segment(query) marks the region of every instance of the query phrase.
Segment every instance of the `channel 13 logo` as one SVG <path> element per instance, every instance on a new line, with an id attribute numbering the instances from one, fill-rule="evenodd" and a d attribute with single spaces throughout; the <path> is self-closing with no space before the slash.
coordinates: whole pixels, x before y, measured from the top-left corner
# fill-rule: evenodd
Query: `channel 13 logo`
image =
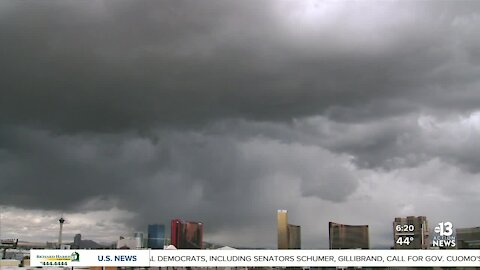
<path id="1" fill-rule="evenodd" d="M 456 245 L 455 237 L 453 224 L 450 222 L 440 222 L 434 229 L 435 234 L 432 241 L 432 246 L 437 247 L 444 248 L 455 247 Z"/>

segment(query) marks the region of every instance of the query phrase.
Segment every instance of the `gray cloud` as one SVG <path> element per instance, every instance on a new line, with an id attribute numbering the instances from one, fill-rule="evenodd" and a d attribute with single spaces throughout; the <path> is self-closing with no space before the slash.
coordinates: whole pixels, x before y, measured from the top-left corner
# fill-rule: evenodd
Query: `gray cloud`
<path id="1" fill-rule="evenodd" d="M 306 247 L 325 247 L 326 233 L 308 224 L 325 224 L 329 221 L 372 224 L 373 238 L 379 246 L 388 247 L 392 216 L 417 214 L 431 216 L 434 222 L 443 219 L 435 204 L 452 211 L 450 217 L 463 226 L 478 226 L 479 220 L 464 212 L 478 204 L 478 189 L 464 188 L 463 182 L 473 185 L 478 174 L 479 96 L 479 3 L 393 1 L 380 3 L 319 1 L 52 1 L 0 2 L 1 75 L 0 80 L 0 205 L 9 207 L 1 234 L 15 235 L 11 214 L 16 209 L 32 216 L 64 211 L 74 217 L 105 215 L 113 218 L 96 234 L 94 224 L 85 225 L 92 236 L 107 239 L 100 234 L 116 234 L 123 230 L 144 229 L 147 223 L 162 222 L 178 217 L 205 221 L 208 239 L 233 245 L 273 247 L 275 236 L 272 232 L 275 209 L 288 208 L 293 222 L 303 225 Z M 428 190 L 428 196 L 421 196 L 417 190 Z"/>
<path id="2" fill-rule="evenodd" d="M 148 223 L 165 221 L 178 216 L 204 221 L 211 234 L 228 229 L 232 226 L 252 226 L 252 220 L 257 219 L 255 224 L 264 227 L 271 226 L 266 218 L 274 212 L 276 205 L 293 206 L 292 201 L 295 197 L 312 196 L 325 200 L 338 202 L 343 201 L 355 190 L 357 184 L 352 175 L 351 168 L 334 168 L 339 163 L 349 164 L 349 158 L 340 156 L 320 148 L 314 149 L 297 144 L 285 144 L 273 140 L 252 138 L 242 141 L 226 136 L 208 136 L 195 132 L 190 133 L 166 132 L 158 134 L 156 144 L 148 138 L 141 138 L 127 134 L 101 137 L 56 135 L 34 130 L 18 129 L 11 141 L 6 141 L 13 151 L 6 149 L 1 162 L 2 195 L 1 204 L 18 206 L 30 209 L 48 209 L 70 213 L 106 210 L 116 206 L 136 214 L 142 218 L 128 221 L 133 227 L 142 228 Z M 22 140 L 24 151 L 16 144 L 14 140 Z M 331 167 L 329 172 L 320 170 Z M 320 168 L 311 163 L 320 163 Z M 21 192 L 16 188 L 22 186 Z"/>
<path id="3" fill-rule="evenodd" d="M 40 3 L 22 2 L 6 4 L 0 18 L 4 52 L 1 109 L 2 122 L 32 124 L 65 131 L 116 131 L 130 129 L 147 129 L 153 125 L 194 125 L 217 119 L 235 117 L 281 121 L 291 118 L 325 113 L 333 118 L 349 121 L 419 110 L 425 105 L 438 109 L 470 110 L 478 104 L 478 97 L 474 91 L 478 85 L 478 66 L 474 57 L 479 34 L 477 28 L 471 27 L 478 19 L 476 2 L 462 2 L 462 8 L 446 9 L 445 4 L 383 3 L 379 5 L 332 3 L 292 3 L 229 1 L 223 3 L 175 1 L 144 1 L 137 3 L 125 1 L 100 1 L 85 3 L 70 1 L 45 1 Z M 449 96 L 454 88 L 456 99 Z"/>
<path id="4" fill-rule="evenodd" d="M 374 123 L 377 127 L 331 122 L 323 117 L 298 120 L 292 126 L 266 123 L 237 122 L 216 124 L 201 131 L 157 131 L 146 138 L 132 133 L 109 135 L 60 135 L 38 130 L 19 129 L 13 138 L 20 138 L 21 144 L 7 141 L 11 149 L 4 148 L 1 161 L 2 197 L 0 204 L 33 209 L 48 209 L 73 215 L 108 210 L 117 207 L 136 214 L 136 218 L 121 221 L 134 230 L 144 230 L 147 223 L 164 222 L 176 217 L 201 220 L 206 224 L 207 239 L 233 245 L 272 247 L 275 237 L 273 232 L 275 209 L 284 208 L 291 210 L 292 222 L 303 225 L 307 238 L 305 247 L 326 247 L 326 231 L 311 225 L 331 221 L 372 224 L 374 246 L 388 247 L 389 240 L 379 235 L 388 235 L 388 225 L 393 217 L 399 215 L 424 214 L 441 221 L 443 215 L 432 210 L 436 202 L 444 204 L 445 209 L 454 209 L 478 203 L 478 189 L 473 188 L 478 173 L 457 166 L 462 157 L 466 134 L 473 138 L 479 134 L 476 114 L 467 117 L 441 121 L 422 115 L 417 121 L 417 131 L 410 125 L 399 124 L 413 122 L 409 119 Z M 363 141 L 376 141 L 378 136 L 394 126 L 400 131 L 398 138 L 375 151 L 375 143 L 366 148 L 353 147 Z M 465 226 L 476 223 L 473 219 L 456 215 L 454 220 Z M 434 151 L 447 140 L 454 151 L 441 153 Z M 341 144 L 350 146 L 351 151 L 327 150 Z M 377 209 L 381 216 L 373 216 L 367 213 L 372 208 Z M 358 167 L 365 160 L 378 165 L 374 166 Z M 430 195 L 421 197 L 419 191 L 425 191 Z M 320 219 L 314 219 L 319 211 L 323 213 Z M 407 131 L 415 136 L 404 138 Z M 45 161 L 39 158 L 48 151 Z M 12 187 L 24 186 L 21 191 Z M 440 141 L 432 140 L 432 134 Z M 229 126 L 245 131 L 239 132 Z"/>

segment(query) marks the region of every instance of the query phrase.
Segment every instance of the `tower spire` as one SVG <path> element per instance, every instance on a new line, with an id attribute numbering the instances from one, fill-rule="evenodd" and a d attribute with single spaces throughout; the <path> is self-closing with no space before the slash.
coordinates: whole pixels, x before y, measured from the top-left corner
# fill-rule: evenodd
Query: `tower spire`
<path id="1" fill-rule="evenodd" d="M 58 244 L 59 249 L 61 248 L 62 242 L 62 237 L 63 225 L 65 221 L 65 220 L 62 215 L 62 217 L 58 220 L 60 225 L 59 231 Z"/>

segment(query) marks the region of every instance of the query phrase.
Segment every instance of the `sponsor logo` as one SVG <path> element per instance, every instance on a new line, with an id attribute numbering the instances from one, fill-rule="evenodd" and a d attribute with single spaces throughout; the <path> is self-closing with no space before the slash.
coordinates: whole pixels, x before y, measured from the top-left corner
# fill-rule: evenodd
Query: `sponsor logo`
<path id="1" fill-rule="evenodd" d="M 71 255 L 71 261 L 74 262 L 78 262 L 80 261 L 80 257 L 78 252 L 73 252 Z"/>
<path id="2" fill-rule="evenodd" d="M 46 266 L 68 266 L 70 262 L 79 262 L 80 260 L 80 256 L 78 252 L 73 252 L 72 254 L 68 255 L 57 255 L 59 254 L 53 255 L 37 255 L 35 258 L 39 260 L 41 265 Z"/>

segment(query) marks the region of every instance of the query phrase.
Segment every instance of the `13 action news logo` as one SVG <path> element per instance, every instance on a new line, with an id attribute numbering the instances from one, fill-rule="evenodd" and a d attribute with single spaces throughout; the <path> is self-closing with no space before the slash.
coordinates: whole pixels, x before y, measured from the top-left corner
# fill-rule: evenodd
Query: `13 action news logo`
<path id="1" fill-rule="evenodd" d="M 432 245 L 434 247 L 443 247 L 445 248 L 450 247 L 452 248 L 456 246 L 455 236 L 454 233 L 453 224 L 450 222 L 440 222 L 434 229 L 435 235 L 433 236 Z"/>

